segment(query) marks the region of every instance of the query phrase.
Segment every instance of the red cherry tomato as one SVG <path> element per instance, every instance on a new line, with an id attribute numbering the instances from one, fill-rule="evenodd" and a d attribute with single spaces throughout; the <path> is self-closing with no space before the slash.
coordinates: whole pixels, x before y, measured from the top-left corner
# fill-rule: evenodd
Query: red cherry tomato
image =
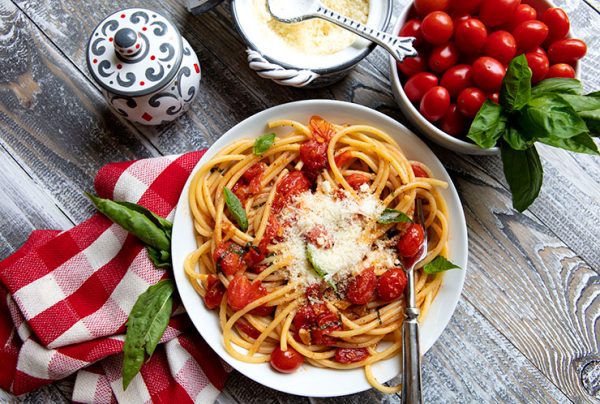
<path id="1" fill-rule="evenodd" d="M 459 111 L 464 115 L 471 118 L 474 118 L 487 98 L 486 94 L 478 88 L 470 87 L 472 88 L 467 88 L 460 93 L 457 99 L 457 106 Z"/>
<path id="2" fill-rule="evenodd" d="M 484 24 L 479 20 L 475 18 L 471 18 L 461 22 L 456 26 L 455 33 L 455 43 L 462 53 L 471 53 L 471 54 L 480 52 L 485 44 L 487 37 L 487 30 Z"/>
<path id="3" fill-rule="evenodd" d="M 514 37 L 509 32 L 503 31 L 496 31 L 488 36 L 483 49 L 483 54 L 490 57 L 494 58 L 502 63 L 506 65 L 513 59 L 517 51 L 517 45 Z"/>
<path id="4" fill-rule="evenodd" d="M 520 52 L 527 52 L 537 47 L 542 44 L 548 35 L 548 27 L 542 22 L 535 20 L 531 21 L 525 21 L 518 25 L 513 31 L 513 35 Z"/>
<path id="5" fill-rule="evenodd" d="M 388 302 L 400 298 L 406 289 L 407 281 L 406 275 L 403 269 L 399 268 L 393 268 L 385 272 L 378 280 L 377 293 L 383 301 Z"/>
<path id="6" fill-rule="evenodd" d="M 304 361 L 303 356 L 294 349 L 292 347 L 288 346 L 286 351 L 282 351 L 278 344 L 271 354 L 270 365 L 276 370 L 283 373 L 291 373 L 295 371 L 302 365 Z"/>
<path id="7" fill-rule="evenodd" d="M 532 72 L 532 83 L 535 84 L 544 79 L 547 74 L 549 70 L 549 62 L 547 57 L 538 53 L 526 53 L 525 56 L 527 60 L 529 66 Z"/>
<path id="8" fill-rule="evenodd" d="M 462 13 L 475 14 L 479 9 L 482 0 L 451 0 L 451 8 L 457 13 Z"/>
<path id="9" fill-rule="evenodd" d="M 436 86 L 427 91 L 422 98 L 420 105 L 420 112 L 428 121 L 435 122 L 442 118 L 446 112 L 450 104 L 450 96 L 448 92 L 444 87 Z"/>
<path id="10" fill-rule="evenodd" d="M 422 226 L 418 224 L 411 224 L 406 231 L 398 241 L 397 246 L 398 254 L 403 257 L 412 257 L 418 253 L 423 243 L 424 239 L 424 231 Z"/>
<path id="11" fill-rule="evenodd" d="M 254 289 L 249 279 L 245 276 L 241 274 L 237 274 L 231 281 L 227 289 L 227 300 L 229 305 L 233 310 L 238 311 L 242 309 L 253 300 Z"/>
<path id="12" fill-rule="evenodd" d="M 479 88 L 488 92 L 492 92 L 499 91 L 504 77 L 506 73 L 505 67 L 497 60 L 490 57 L 484 56 L 476 60 L 473 65 L 473 80 Z"/>
<path id="13" fill-rule="evenodd" d="M 459 111 L 456 104 L 451 104 L 446 113 L 442 118 L 440 122 L 440 129 L 446 133 L 452 136 L 458 136 L 464 133 L 467 127 L 467 120 L 463 114 Z"/>
<path id="14" fill-rule="evenodd" d="M 272 211 L 276 213 L 280 211 L 285 206 L 296 196 L 310 189 L 311 183 L 302 171 L 292 171 L 283 177 L 277 186 L 276 196 L 272 206 Z"/>
<path id="15" fill-rule="evenodd" d="M 541 55 L 547 56 L 546 52 L 542 47 L 538 46 L 531 50 L 529 53 L 537 53 Z"/>
<path id="16" fill-rule="evenodd" d="M 426 70 L 426 60 L 420 55 L 413 57 L 408 57 L 402 62 L 396 64 L 401 72 L 408 77 L 411 77 L 416 74 L 422 72 Z"/>
<path id="17" fill-rule="evenodd" d="M 218 269 L 227 275 L 233 275 L 245 269 L 244 259 L 243 261 L 244 250 L 241 246 L 231 241 L 222 241 L 217 247 L 213 253 L 213 261 Z"/>
<path id="18" fill-rule="evenodd" d="M 418 14 L 423 17 L 435 11 L 444 11 L 448 8 L 449 0 L 415 0 L 414 3 L 415 8 Z"/>
<path id="19" fill-rule="evenodd" d="M 456 32 L 456 29 L 457 25 L 464 21 L 468 20 L 468 19 L 472 18 L 470 14 L 466 13 L 453 13 L 452 16 L 454 27 Z"/>
<path id="20" fill-rule="evenodd" d="M 367 348 L 337 348 L 334 359 L 338 362 L 344 364 L 359 362 L 364 360 L 369 357 L 369 352 Z"/>
<path id="21" fill-rule="evenodd" d="M 362 305 L 366 304 L 373 298 L 377 284 L 377 279 L 373 268 L 367 268 L 351 280 L 346 291 L 346 296 L 351 303 Z"/>
<path id="22" fill-rule="evenodd" d="M 367 184 L 370 182 L 370 178 L 367 175 L 358 173 L 353 173 L 355 174 L 351 174 L 345 178 L 349 185 L 354 189 L 358 191 L 363 184 Z"/>
<path id="23" fill-rule="evenodd" d="M 568 17 L 566 13 L 560 8 L 548 8 L 542 15 L 540 19 L 543 22 L 548 26 L 549 30 L 549 34 L 547 39 L 546 44 L 550 44 L 554 42 L 565 38 L 570 30 L 570 22 Z"/>
<path id="24" fill-rule="evenodd" d="M 435 11 L 428 14 L 423 20 L 421 26 L 421 31 L 424 39 L 428 42 L 435 45 L 440 45 L 446 43 L 452 36 L 454 29 L 452 18 L 446 13 L 442 11 Z"/>
<path id="25" fill-rule="evenodd" d="M 587 52 L 587 47 L 585 43 L 578 39 L 563 39 L 553 43 L 548 50 L 548 55 L 549 59 L 553 64 L 562 63 L 574 64 L 580 59 L 584 57 Z"/>
<path id="26" fill-rule="evenodd" d="M 438 78 L 431 73 L 427 72 L 423 72 L 415 75 L 406 81 L 406 83 L 404 86 L 404 90 L 407 96 L 411 102 L 415 103 L 419 103 L 426 92 L 433 87 L 438 85 Z"/>
<path id="27" fill-rule="evenodd" d="M 429 178 L 429 176 L 427 172 L 420 166 L 418 164 L 412 163 L 411 166 L 412 169 L 415 177 L 428 178 Z"/>
<path id="28" fill-rule="evenodd" d="M 499 104 L 499 94 L 500 93 L 496 92 L 488 95 L 488 99 L 489 99 L 493 102 L 497 104 Z"/>
<path id="29" fill-rule="evenodd" d="M 412 19 L 407 21 L 400 31 L 398 36 L 411 37 L 415 37 L 416 39 L 413 46 L 420 46 L 423 41 L 423 37 L 421 31 L 421 21 L 418 19 Z"/>
<path id="30" fill-rule="evenodd" d="M 323 169 L 327 164 L 327 152 L 328 142 L 320 142 L 315 139 L 308 139 L 300 145 L 300 149 L 299 152 L 301 161 L 304 163 L 303 169 L 309 172 L 316 173 Z"/>
<path id="31" fill-rule="evenodd" d="M 482 22 L 488 27 L 495 27 L 503 24 L 507 22 L 511 19 L 520 3 L 520 0 L 483 0 L 480 9 L 479 15 Z"/>
<path id="32" fill-rule="evenodd" d="M 521 23 L 526 21 L 537 20 L 537 13 L 535 9 L 529 5 L 525 4 L 520 4 L 515 11 L 512 17 L 505 25 L 507 30 L 510 31 L 515 30 L 513 29 Z"/>
<path id="33" fill-rule="evenodd" d="M 446 44 L 438 46 L 433 48 L 429 56 L 428 66 L 433 72 L 438 73 L 442 73 L 457 63 L 459 59 L 459 52 L 455 45 L 451 43 Z"/>
<path id="34" fill-rule="evenodd" d="M 573 67 L 567 64 L 561 63 L 550 66 L 549 70 L 545 77 L 546 79 L 551 78 L 575 78 L 575 71 Z"/>
<path id="35" fill-rule="evenodd" d="M 207 279 L 207 291 L 204 297 L 204 301 L 207 308 L 211 310 L 219 307 L 223 297 L 225 293 L 225 289 L 224 285 L 220 282 L 219 278 L 215 275 L 210 274 Z"/>
<path id="36" fill-rule="evenodd" d="M 452 67 L 445 72 L 440 82 L 441 86 L 447 89 L 451 97 L 454 98 L 464 89 L 472 85 L 472 81 L 471 77 L 472 73 L 472 69 L 471 66 L 464 64 L 460 64 Z"/>

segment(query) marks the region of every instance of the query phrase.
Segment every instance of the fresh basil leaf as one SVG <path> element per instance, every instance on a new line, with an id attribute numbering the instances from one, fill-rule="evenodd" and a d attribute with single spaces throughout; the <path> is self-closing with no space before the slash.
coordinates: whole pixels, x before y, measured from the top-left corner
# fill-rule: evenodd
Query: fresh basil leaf
<path id="1" fill-rule="evenodd" d="M 563 98 L 576 112 L 591 111 L 600 111 L 600 97 L 594 97 L 578 95 L 561 94 L 561 98 Z"/>
<path id="2" fill-rule="evenodd" d="M 173 225 L 170 221 L 158 215 L 153 212 L 142 206 L 137 204 L 124 201 L 114 201 L 123 206 L 136 211 L 144 215 L 155 223 L 159 227 L 167 232 L 167 231 L 171 232 Z"/>
<path id="3" fill-rule="evenodd" d="M 513 126 L 508 127 L 503 135 L 503 138 L 509 146 L 515 150 L 523 150 L 527 149 L 533 145 L 536 139 L 528 139 L 526 134 L 522 133 L 521 129 L 518 129 Z"/>
<path id="4" fill-rule="evenodd" d="M 507 117 L 503 112 L 503 108 L 490 100 L 486 100 L 477 114 L 469 130 L 467 137 L 475 142 L 480 148 L 490 148 L 494 146 L 499 138 L 502 136 L 506 128 Z"/>
<path id="5" fill-rule="evenodd" d="M 528 132 L 530 137 L 541 138 L 570 138 L 589 131 L 583 120 L 568 103 L 559 94 L 545 94 L 547 95 L 531 99 L 521 112 L 521 119 L 518 121 L 524 131 Z"/>
<path id="6" fill-rule="evenodd" d="M 173 304 L 172 296 L 174 289 L 174 284 L 172 280 L 162 280 L 149 288 L 139 296 L 131 311 L 127 323 L 127 330 L 123 349 L 124 357 L 122 370 L 123 382 L 124 391 L 143 365 L 145 354 L 152 355 L 168 324 Z"/>
<path id="7" fill-rule="evenodd" d="M 525 150 L 513 150 L 507 143 L 501 142 L 501 155 L 503 163 L 504 174 L 512 194 L 513 207 L 521 212 L 527 209 L 539 194 L 542 185 L 543 175 L 543 169 L 535 146 Z"/>
<path id="8" fill-rule="evenodd" d="M 232 191 L 227 188 L 224 188 L 225 203 L 234 220 L 243 232 L 248 229 L 248 222 L 246 212 L 241 202 L 238 198 Z"/>
<path id="9" fill-rule="evenodd" d="M 268 134 L 265 134 L 257 138 L 254 143 L 253 150 L 253 154 L 257 156 L 262 156 L 274 143 L 276 136 L 273 132 Z"/>
<path id="10" fill-rule="evenodd" d="M 600 136 L 600 110 L 596 110 L 592 111 L 583 111 L 579 113 L 580 117 L 583 119 L 587 126 L 591 136 L 598 137 Z"/>
<path id="11" fill-rule="evenodd" d="M 537 139 L 541 142 L 549 145 L 555 147 L 561 148 L 566 150 L 594 155 L 598 155 L 599 154 L 597 146 L 591 136 L 587 134 L 582 134 L 569 139 L 547 138 L 543 138 Z"/>
<path id="12" fill-rule="evenodd" d="M 593 92 L 586 95 L 589 97 L 600 97 L 600 91 L 595 91 L 597 92 Z"/>
<path id="13" fill-rule="evenodd" d="M 542 81 L 532 88 L 531 95 L 533 99 L 549 93 L 568 94 L 572 94 L 579 95 L 583 93 L 583 86 L 579 80 L 570 78 L 551 78 Z"/>
<path id="14" fill-rule="evenodd" d="M 377 223 L 381 224 L 402 223 L 412 223 L 412 220 L 405 213 L 395 209 L 387 208 L 382 212 L 380 217 L 378 218 Z"/>
<path id="15" fill-rule="evenodd" d="M 423 267 L 423 271 L 428 274 L 435 274 L 446 271 L 452 269 L 463 269 L 448 260 L 444 257 L 440 255 L 435 258 L 434 260 L 427 264 Z"/>
<path id="16" fill-rule="evenodd" d="M 510 63 L 502 83 L 502 87 L 500 93 L 500 103 L 506 110 L 511 111 L 519 110 L 524 107 L 531 97 L 531 84 L 532 72 L 524 55 L 520 55 L 512 60 Z"/>
<path id="17" fill-rule="evenodd" d="M 315 272 L 318 276 L 326 281 L 333 289 L 337 294 L 337 285 L 327 276 L 328 274 L 317 262 L 315 258 L 316 249 L 311 243 L 307 243 L 305 248 L 307 259 L 309 263 Z"/>
<path id="18" fill-rule="evenodd" d="M 171 268 L 172 266 L 170 253 L 166 251 L 161 251 L 149 246 L 146 246 L 148 253 L 149 258 L 157 268 Z"/>

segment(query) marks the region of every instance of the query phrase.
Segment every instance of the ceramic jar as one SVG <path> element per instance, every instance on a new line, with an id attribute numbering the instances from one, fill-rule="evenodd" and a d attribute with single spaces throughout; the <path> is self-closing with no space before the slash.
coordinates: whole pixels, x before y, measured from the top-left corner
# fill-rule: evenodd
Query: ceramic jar
<path id="1" fill-rule="evenodd" d="M 92 33 L 87 47 L 87 63 L 92 76 L 101 87 L 106 100 L 115 111 L 131 121 L 148 125 L 156 125 L 173 120 L 185 112 L 198 93 L 201 74 L 201 69 L 197 56 L 185 38 L 181 36 L 176 27 L 165 17 L 153 11 L 140 8 L 132 8 L 119 11 L 105 18 Z"/>

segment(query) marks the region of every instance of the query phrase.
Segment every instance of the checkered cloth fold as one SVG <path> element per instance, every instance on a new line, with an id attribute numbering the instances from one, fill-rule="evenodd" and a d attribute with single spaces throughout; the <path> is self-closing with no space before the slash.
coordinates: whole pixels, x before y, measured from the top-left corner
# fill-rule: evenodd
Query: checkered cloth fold
<path id="1" fill-rule="evenodd" d="M 125 325 L 128 315 L 138 296 L 150 286 L 169 275 L 153 266 L 142 243 L 99 213 L 68 231 L 34 231 L 24 245 L 11 256 L 0 262 L 0 387 L 18 395 L 63 378 L 77 372 L 72 401 L 90 403 L 129 402 L 187 402 L 210 403 L 214 401 L 228 376 L 226 366 L 194 330 L 181 305 L 177 305 L 160 345 L 126 390 L 122 389 L 121 367 Z M 175 207 L 184 184 L 203 152 L 193 152 L 179 156 L 164 157 L 106 165 L 100 170 L 95 181 L 96 192 L 101 197 L 138 203 L 163 216 L 172 219 Z"/>

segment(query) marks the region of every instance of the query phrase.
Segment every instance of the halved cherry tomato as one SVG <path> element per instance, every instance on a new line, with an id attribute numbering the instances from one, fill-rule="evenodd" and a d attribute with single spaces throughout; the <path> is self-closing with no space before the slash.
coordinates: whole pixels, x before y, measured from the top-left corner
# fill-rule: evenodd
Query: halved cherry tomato
<path id="1" fill-rule="evenodd" d="M 517 44 L 517 46 L 520 52 L 527 52 L 537 47 L 542 44 L 548 35 L 548 27 L 543 22 L 535 20 L 523 22 L 516 27 L 512 33 Z"/>
<path id="2" fill-rule="evenodd" d="M 429 178 L 429 176 L 425 170 L 420 166 L 418 164 L 412 163 L 411 166 L 412 169 L 415 177 L 428 178 Z"/>
<path id="3" fill-rule="evenodd" d="M 473 65 L 473 80 L 480 89 L 490 92 L 499 91 L 504 77 L 506 73 L 505 67 L 497 59 L 485 56 L 477 59 Z"/>
<path id="4" fill-rule="evenodd" d="M 416 255 L 419 251 L 424 241 L 424 231 L 422 226 L 418 224 L 413 223 L 407 228 L 406 232 L 402 235 L 398 241 L 397 246 L 397 250 L 399 255 L 403 257 L 412 257 Z"/>
<path id="5" fill-rule="evenodd" d="M 377 284 L 377 279 L 373 267 L 364 270 L 353 278 L 348 285 L 346 296 L 351 303 L 362 305 L 366 304 L 371 301 L 374 295 Z"/>
<path id="6" fill-rule="evenodd" d="M 233 275 L 245 269 L 245 266 L 243 256 L 245 252 L 243 248 L 237 244 L 231 241 L 222 241 L 217 247 L 213 253 L 213 261 L 215 264 L 217 269 L 228 275 Z"/>
<path id="7" fill-rule="evenodd" d="M 207 279 L 207 291 L 204 297 L 204 301 L 207 308 L 211 310 L 219 307 L 226 290 L 224 286 L 216 275 L 210 274 Z"/>
<path id="8" fill-rule="evenodd" d="M 435 45 L 440 45 L 446 43 L 452 36 L 454 30 L 452 18 L 446 13 L 442 11 L 435 11 L 428 14 L 423 20 L 421 26 L 421 31 L 424 39 L 428 42 Z"/>
<path id="9" fill-rule="evenodd" d="M 416 74 L 422 72 L 426 70 L 426 62 L 424 57 L 420 55 L 416 55 L 418 56 L 405 58 L 403 62 L 398 62 L 397 64 L 398 68 L 402 73 L 408 77 L 411 77 Z"/>
<path id="10" fill-rule="evenodd" d="M 326 345 L 330 346 L 336 343 L 336 338 L 329 336 L 330 332 L 341 330 L 342 328 L 341 322 L 338 315 L 328 310 L 326 312 L 319 315 L 316 326 L 311 329 L 311 343 L 318 345 Z"/>
<path id="11" fill-rule="evenodd" d="M 482 0 L 451 0 L 451 6 L 452 10 L 457 13 L 462 13 L 475 14 L 479 9 Z"/>
<path id="12" fill-rule="evenodd" d="M 471 18 L 461 22 L 456 26 L 455 33 L 455 42 L 460 51 L 467 54 L 474 54 L 480 52 L 484 45 L 488 36 L 486 26 L 479 20 L 475 18 Z"/>
<path id="13" fill-rule="evenodd" d="M 420 112 L 428 121 L 435 122 L 442 118 L 446 112 L 450 104 L 450 96 L 448 92 L 444 87 L 436 86 L 427 91 L 423 97 L 420 104 Z"/>
<path id="14" fill-rule="evenodd" d="M 378 280 L 377 294 L 383 301 L 388 302 L 399 298 L 405 291 L 407 284 L 407 278 L 403 269 L 399 268 L 388 269 Z"/>
<path id="15" fill-rule="evenodd" d="M 532 83 L 535 84 L 544 79 L 547 74 L 549 70 L 549 62 L 547 57 L 538 53 L 526 53 L 525 56 L 527 60 L 529 67 L 532 72 Z"/>
<path id="16" fill-rule="evenodd" d="M 419 103 L 426 92 L 431 88 L 438 85 L 438 78 L 431 73 L 427 72 L 423 72 L 417 74 L 413 76 L 407 80 L 404 86 L 404 90 L 407 96 L 411 102 L 415 103 Z M 336 164 L 337 162 L 337 156 L 336 158 Z M 337 164 L 339 166 L 341 165 Z"/>
<path id="17" fill-rule="evenodd" d="M 549 30 L 549 34 L 546 43 L 548 45 L 554 42 L 565 38 L 570 30 L 570 22 L 568 17 L 566 13 L 560 8 L 548 8 L 542 15 L 540 19 L 543 22 L 548 26 Z"/>
<path id="18" fill-rule="evenodd" d="M 554 64 L 559 63 L 563 63 L 574 64 L 580 59 L 584 57 L 587 52 L 587 48 L 586 43 L 578 39 L 563 39 L 553 43 L 548 49 L 548 55 L 550 62 Z"/>
<path id="19" fill-rule="evenodd" d="M 459 111 L 464 115 L 471 118 L 474 118 L 487 98 L 486 94 L 478 88 L 471 87 L 463 90 L 459 95 L 457 99 L 457 106 Z"/>
<path id="20" fill-rule="evenodd" d="M 414 6 L 417 12 L 421 16 L 425 16 L 435 11 L 444 11 L 448 8 L 449 0 L 414 0 Z"/>
<path id="21" fill-rule="evenodd" d="M 336 362 L 344 364 L 359 362 L 364 360 L 369 357 L 369 352 L 367 348 L 337 348 L 334 358 Z"/>
<path id="22" fill-rule="evenodd" d="M 349 185 L 354 189 L 358 191 L 363 184 L 367 184 L 370 182 L 370 178 L 367 175 L 358 173 L 353 173 L 355 174 L 351 174 L 345 178 Z"/>
<path id="23" fill-rule="evenodd" d="M 548 72 L 545 77 L 546 79 L 551 78 L 575 78 L 575 71 L 573 67 L 568 64 L 561 63 L 559 64 L 555 64 L 550 67 Z"/>
<path id="24" fill-rule="evenodd" d="M 517 44 L 513 35 L 506 31 L 499 30 L 489 35 L 483 49 L 483 54 L 493 58 L 506 65 L 513 59 L 517 51 Z"/>
<path id="25" fill-rule="evenodd" d="M 456 97 L 462 90 L 472 85 L 472 81 L 471 77 L 472 73 L 472 69 L 471 66 L 465 64 L 461 64 L 452 67 L 445 72 L 440 82 L 440 85 L 448 90 L 449 93 L 452 98 Z"/>
<path id="26" fill-rule="evenodd" d="M 456 104 L 451 104 L 446 113 L 442 118 L 440 122 L 440 129 L 446 133 L 453 136 L 458 136 L 464 133 L 467 127 L 467 120 L 463 114 L 459 111 Z"/>
<path id="27" fill-rule="evenodd" d="M 421 32 L 421 21 L 418 19 L 412 19 L 408 21 L 404 25 L 399 32 L 399 36 L 408 37 L 415 37 L 416 39 L 413 46 L 420 46 L 423 41 L 423 36 Z"/>
<path id="28" fill-rule="evenodd" d="M 276 197 L 273 203 L 272 208 L 273 212 L 278 213 L 285 206 L 291 202 L 294 197 L 310 189 L 311 183 L 302 171 L 292 171 L 284 176 L 277 185 Z"/>
<path id="29" fill-rule="evenodd" d="M 482 22 L 488 27 L 495 27 L 503 24 L 509 21 L 514 14 L 521 1 L 519 0 L 483 0 L 480 9 L 479 16 Z"/>
<path id="30" fill-rule="evenodd" d="M 448 69 L 453 66 L 458 62 L 459 58 L 459 51 L 453 43 L 447 43 L 447 44 L 438 46 L 432 49 L 430 54 L 428 63 L 429 67 L 432 71 L 436 73 L 440 73 L 444 72 Z"/>
<path id="31" fill-rule="evenodd" d="M 529 5 L 525 4 L 520 4 L 517 8 L 509 21 L 505 24 L 506 30 L 511 31 L 515 29 L 519 24 L 525 21 L 537 20 L 537 13 L 535 9 Z"/>
<path id="32" fill-rule="evenodd" d="M 294 349 L 292 347 L 288 346 L 286 351 L 282 351 L 278 344 L 271 354 L 270 365 L 276 370 L 283 373 L 291 373 L 297 370 L 304 362 L 303 356 Z"/>

